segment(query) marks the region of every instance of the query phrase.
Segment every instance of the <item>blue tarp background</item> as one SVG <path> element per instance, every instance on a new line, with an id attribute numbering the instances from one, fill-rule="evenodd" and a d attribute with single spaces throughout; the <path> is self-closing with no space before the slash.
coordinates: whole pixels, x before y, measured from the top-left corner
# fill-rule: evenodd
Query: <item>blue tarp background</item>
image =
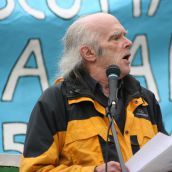
<path id="1" fill-rule="evenodd" d="M 171 20 L 172 12 L 172 1 L 168 0 L 127 0 L 123 1 L 119 0 L 46 0 L 1 0 L 0 3 L 0 153 L 21 153 L 23 149 L 23 145 L 27 124 L 32 108 L 44 89 L 53 84 L 57 74 L 57 65 L 63 50 L 62 42 L 62 38 L 66 29 L 74 20 L 80 16 L 97 12 L 107 12 L 116 16 L 128 31 L 128 37 L 133 41 L 132 54 L 132 73 L 141 81 L 142 85 L 152 90 L 155 94 L 161 106 L 165 126 L 168 132 L 172 133 L 172 78 L 171 74 L 172 70 L 172 51 L 171 46 L 172 24 Z"/>

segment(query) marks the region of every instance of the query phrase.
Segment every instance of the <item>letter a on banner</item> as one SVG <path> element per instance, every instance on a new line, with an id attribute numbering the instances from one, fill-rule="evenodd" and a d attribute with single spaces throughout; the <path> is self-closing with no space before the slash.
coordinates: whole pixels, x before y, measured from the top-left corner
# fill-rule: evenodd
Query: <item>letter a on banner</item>
<path id="1" fill-rule="evenodd" d="M 158 90 L 156 84 L 156 82 L 154 78 L 151 70 L 151 66 L 149 60 L 147 40 L 145 35 L 141 35 L 137 36 L 133 43 L 133 45 L 131 49 L 131 60 L 133 60 L 133 58 L 139 48 L 141 48 L 141 53 L 143 64 L 139 66 L 132 66 L 131 70 L 131 74 L 135 75 L 136 76 L 144 76 L 147 82 L 148 89 L 152 90 L 154 93 L 158 101 L 160 100 L 159 93 L 158 95 Z"/>
<path id="2" fill-rule="evenodd" d="M 11 101 L 12 98 L 18 81 L 20 77 L 29 76 L 36 76 L 40 77 L 40 80 L 43 91 L 44 90 L 49 86 L 48 83 L 47 75 L 45 69 L 42 56 L 40 44 L 39 40 L 31 39 L 33 40 L 30 40 L 24 51 L 17 62 L 13 69 L 6 86 L 2 99 L 4 101 Z M 25 66 L 32 53 L 34 52 L 37 65 L 37 68 L 26 68 L 26 66 Z"/>

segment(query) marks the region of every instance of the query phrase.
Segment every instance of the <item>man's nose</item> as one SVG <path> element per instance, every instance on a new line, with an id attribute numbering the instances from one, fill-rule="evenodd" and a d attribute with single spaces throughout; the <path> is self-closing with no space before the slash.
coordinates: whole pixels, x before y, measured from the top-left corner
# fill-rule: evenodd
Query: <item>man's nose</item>
<path id="1" fill-rule="evenodd" d="M 124 47 L 125 48 L 130 48 L 132 45 L 132 41 L 127 38 L 125 38 Z"/>

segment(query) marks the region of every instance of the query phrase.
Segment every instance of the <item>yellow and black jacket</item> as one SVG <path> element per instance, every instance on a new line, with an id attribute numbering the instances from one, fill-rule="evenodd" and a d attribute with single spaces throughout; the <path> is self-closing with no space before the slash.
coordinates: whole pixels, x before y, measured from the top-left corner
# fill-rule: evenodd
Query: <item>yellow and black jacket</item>
<path id="1" fill-rule="evenodd" d="M 20 172 L 72 172 L 93 172 L 95 167 L 96 166 L 105 162 L 105 157 L 106 151 L 108 151 L 108 161 L 113 160 L 118 161 L 118 159 L 113 140 L 111 134 L 108 138 L 109 149 L 107 150 L 106 149 L 107 132 L 109 123 L 105 111 L 106 104 L 94 94 L 79 72 L 71 72 L 71 74 L 60 83 L 49 88 L 45 91 L 33 109 L 28 126 L 27 134 L 25 142 L 24 151 L 21 163 Z M 161 114 L 159 106 L 154 96 L 154 94 L 140 86 L 139 82 L 135 80 L 132 76 L 128 75 L 123 80 L 123 85 L 121 90 L 125 92 L 123 108 L 120 112 L 123 113 L 123 126 L 121 130 L 118 123 L 119 122 L 115 122 L 116 129 L 124 160 L 126 161 L 148 141 L 159 131 L 166 133 L 166 132 L 163 126 Z"/>

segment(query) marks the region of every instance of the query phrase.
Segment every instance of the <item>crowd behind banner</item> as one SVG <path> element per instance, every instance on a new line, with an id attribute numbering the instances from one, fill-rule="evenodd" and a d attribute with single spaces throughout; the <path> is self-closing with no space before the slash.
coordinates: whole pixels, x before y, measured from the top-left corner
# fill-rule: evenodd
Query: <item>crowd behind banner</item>
<path id="1" fill-rule="evenodd" d="M 63 48 L 62 41 L 63 36 L 66 29 L 75 19 L 81 16 L 97 12 L 104 12 L 112 14 L 118 18 L 128 31 L 127 37 L 134 43 L 131 49 L 131 72 L 136 78 L 140 80 L 142 85 L 148 88 L 154 92 L 161 106 L 165 127 L 169 134 L 172 132 L 172 45 L 172 27 L 171 16 L 172 6 L 169 1 L 161 0 L 127 0 L 123 1 L 119 0 L 71 0 L 57 1 L 45 0 L 47 1 L 37 0 L 24 1 L 16 0 L 1 0 L 0 3 L 0 139 L 0 153 L 14 154 L 18 154 L 22 153 L 27 125 L 31 111 L 35 103 L 43 91 L 50 85 L 52 85 L 58 72 L 57 65 L 62 53 Z"/>

